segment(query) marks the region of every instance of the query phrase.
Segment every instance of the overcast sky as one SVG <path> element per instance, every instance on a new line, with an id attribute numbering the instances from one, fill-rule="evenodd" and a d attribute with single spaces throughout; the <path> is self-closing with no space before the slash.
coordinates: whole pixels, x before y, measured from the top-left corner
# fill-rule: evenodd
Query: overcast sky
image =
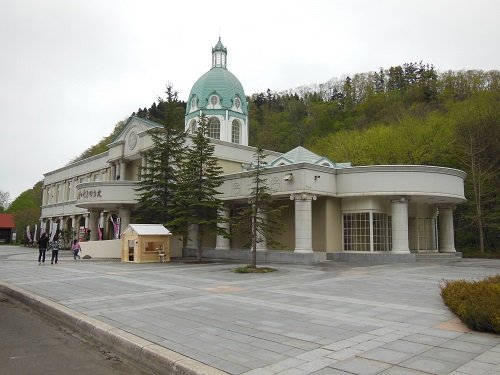
<path id="1" fill-rule="evenodd" d="M 61 167 L 112 132 L 116 123 L 126 118 L 139 107 L 149 107 L 171 82 L 182 100 L 186 100 L 193 83 L 211 67 L 211 50 L 220 36 L 228 51 L 228 69 L 240 79 L 247 95 L 267 90 L 280 91 L 307 84 L 322 83 L 334 77 L 366 72 L 410 62 L 432 63 L 439 71 L 469 69 L 500 69 L 500 0 L 421 0 L 417 1 L 391 0 L 274 0 L 235 1 L 97 0 L 0 0 L 0 93 L 1 127 L 0 191 L 9 192 L 11 200 L 43 178 L 44 173 Z"/>

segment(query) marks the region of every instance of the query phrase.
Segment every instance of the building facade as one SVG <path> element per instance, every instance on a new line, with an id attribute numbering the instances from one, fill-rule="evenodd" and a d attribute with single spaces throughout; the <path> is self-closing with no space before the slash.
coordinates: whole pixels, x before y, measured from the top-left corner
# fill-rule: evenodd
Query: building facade
<path id="1" fill-rule="evenodd" d="M 454 253 L 453 208 L 464 201 L 464 172 L 454 169 L 432 166 L 406 165 L 354 166 L 347 163 L 335 163 L 300 146 L 284 154 L 268 151 L 268 166 L 264 173 L 271 188 L 274 202 L 284 208 L 283 216 L 284 230 L 278 238 L 279 248 L 268 248 L 265 239 L 259 243 L 259 259 L 273 261 L 292 261 L 312 263 L 326 259 L 350 259 L 357 256 L 411 261 L 416 253 Z M 106 152 L 44 174 L 41 226 L 49 229 L 56 223 L 60 229 L 74 237 L 88 236 L 91 241 L 120 238 L 120 232 L 130 224 L 131 213 L 137 206 L 138 199 L 136 191 L 141 169 L 146 163 L 143 152 L 153 146 L 148 132 L 159 124 L 131 116 L 122 132 L 108 148 Z M 185 119 L 185 128 L 188 133 L 195 132 L 199 116 L 204 113 L 209 119 L 209 135 L 215 147 L 215 154 L 224 172 L 221 198 L 225 203 L 224 216 L 230 219 L 236 207 L 247 204 L 251 185 L 250 172 L 245 169 L 251 163 L 255 149 L 248 145 L 248 106 L 243 88 L 239 81 L 227 68 L 227 50 L 220 40 L 212 50 L 212 68 L 196 81 L 188 97 Z M 215 236 L 204 243 L 206 256 L 248 259 L 249 253 L 243 240 L 235 233 L 230 239 Z M 186 256 L 192 253 L 191 242 L 189 238 L 183 251 Z M 190 145 L 190 138 L 186 137 L 186 145 Z"/>

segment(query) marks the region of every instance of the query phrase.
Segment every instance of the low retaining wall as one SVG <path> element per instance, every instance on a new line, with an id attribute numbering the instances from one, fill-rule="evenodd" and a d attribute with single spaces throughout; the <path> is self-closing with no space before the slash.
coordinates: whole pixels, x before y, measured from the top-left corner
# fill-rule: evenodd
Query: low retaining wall
<path id="1" fill-rule="evenodd" d="M 315 264 L 327 259 L 326 258 L 326 253 L 322 252 L 304 253 L 295 253 L 292 251 L 257 251 L 257 262 L 262 263 L 281 263 L 304 264 Z M 238 250 L 232 249 L 228 250 L 212 249 L 203 249 L 203 258 L 222 259 L 226 259 L 238 261 L 245 263 L 249 263 L 251 260 L 251 250 Z M 196 249 L 188 248 L 184 248 L 182 253 L 184 257 L 196 257 Z"/>
<path id="2" fill-rule="evenodd" d="M 354 263 L 371 265 L 382 264 L 405 263 L 412 263 L 416 261 L 416 255 L 412 253 L 404 254 L 382 253 L 350 253 L 340 252 L 338 253 L 327 253 L 327 259 L 334 261 Z"/>
<path id="3" fill-rule="evenodd" d="M 82 259 L 86 255 L 90 256 L 93 259 L 100 259 L 98 258 L 108 259 L 112 258 L 121 259 L 121 240 L 120 239 L 116 240 L 90 241 L 80 242 L 81 250 L 81 255 Z"/>

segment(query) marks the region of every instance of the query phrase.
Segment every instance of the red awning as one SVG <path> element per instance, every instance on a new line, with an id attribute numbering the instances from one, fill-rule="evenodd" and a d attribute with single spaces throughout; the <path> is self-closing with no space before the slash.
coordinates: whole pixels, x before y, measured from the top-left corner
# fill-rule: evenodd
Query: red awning
<path id="1" fill-rule="evenodd" d="M 14 216 L 11 214 L 0 213 L 0 228 L 15 228 Z"/>

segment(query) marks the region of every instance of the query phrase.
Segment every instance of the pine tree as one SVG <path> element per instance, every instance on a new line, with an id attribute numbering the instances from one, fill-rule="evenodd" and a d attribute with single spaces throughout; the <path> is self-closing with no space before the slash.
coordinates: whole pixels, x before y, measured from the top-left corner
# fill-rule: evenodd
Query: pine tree
<path id="1" fill-rule="evenodd" d="M 138 190 L 140 207 L 136 214 L 140 222 L 159 223 L 164 224 L 175 233 L 175 229 L 171 224 L 174 218 L 173 213 L 175 203 L 173 195 L 179 183 L 179 166 L 184 156 L 185 133 L 176 129 L 176 121 L 179 105 L 177 97 L 177 92 L 173 91 L 171 85 L 167 85 L 167 101 L 161 101 L 162 105 L 158 114 L 160 118 L 153 119 L 162 123 L 162 127 L 153 129 L 150 134 L 154 146 L 144 153 L 146 164 L 141 171 L 141 179 Z"/>
<path id="2" fill-rule="evenodd" d="M 280 219 L 281 215 L 282 207 L 273 207 L 271 204 L 271 190 L 268 184 L 267 179 L 264 175 L 264 171 L 267 165 L 265 158 L 267 156 L 262 148 L 258 148 L 254 154 L 255 163 L 250 164 L 251 174 L 251 185 L 249 197 L 249 206 L 241 208 L 234 219 L 234 227 L 246 236 L 251 244 L 251 267 L 256 269 L 256 262 L 257 244 L 265 240 L 267 245 L 274 246 L 279 244 L 273 239 L 282 232 L 283 225 Z"/>
<path id="3" fill-rule="evenodd" d="M 203 113 L 198 122 L 198 128 L 192 139 L 192 145 L 186 151 L 186 156 L 181 164 L 179 185 L 175 195 L 176 204 L 174 226 L 182 233 L 187 234 L 188 228 L 193 227 L 196 233 L 195 241 L 197 250 L 197 260 L 202 261 L 202 244 L 204 236 L 212 231 L 220 235 L 228 235 L 224 229 L 216 225 L 224 220 L 220 212 L 223 207 L 223 203 L 217 196 L 221 193 L 216 190 L 222 183 L 222 171 L 214 154 L 214 148 L 208 137 L 208 119 Z"/>

